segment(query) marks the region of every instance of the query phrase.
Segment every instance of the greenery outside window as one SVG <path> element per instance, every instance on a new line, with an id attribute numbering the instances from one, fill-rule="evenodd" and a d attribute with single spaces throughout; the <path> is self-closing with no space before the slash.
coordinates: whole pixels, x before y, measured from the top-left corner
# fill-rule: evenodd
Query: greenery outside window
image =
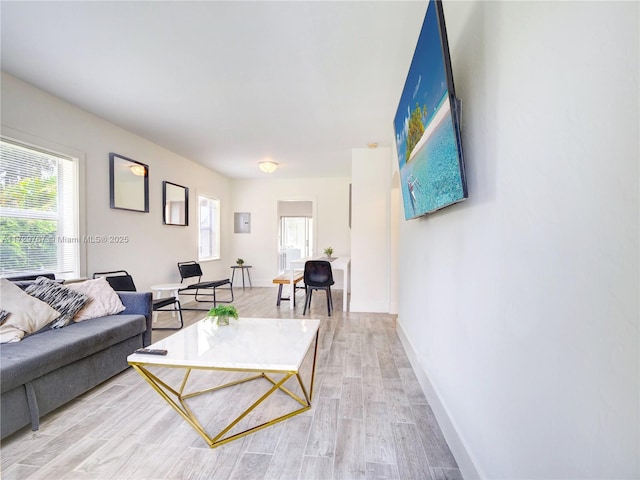
<path id="1" fill-rule="evenodd" d="M 78 160 L 6 139 L 0 139 L 0 276 L 6 276 L 44 272 L 52 272 L 61 278 L 80 277 L 79 203 L 78 174 Z"/>
<path id="2" fill-rule="evenodd" d="M 213 260 L 220 258 L 220 200 L 204 196 L 198 196 L 199 234 L 199 261 Z"/>

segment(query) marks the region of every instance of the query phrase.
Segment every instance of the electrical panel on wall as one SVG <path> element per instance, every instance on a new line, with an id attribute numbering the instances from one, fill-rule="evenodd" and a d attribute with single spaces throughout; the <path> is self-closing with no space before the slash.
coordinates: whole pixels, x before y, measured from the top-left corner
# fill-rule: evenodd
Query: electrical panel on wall
<path id="1" fill-rule="evenodd" d="M 234 212 L 234 233 L 251 233 L 251 214 L 246 212 Z"/>

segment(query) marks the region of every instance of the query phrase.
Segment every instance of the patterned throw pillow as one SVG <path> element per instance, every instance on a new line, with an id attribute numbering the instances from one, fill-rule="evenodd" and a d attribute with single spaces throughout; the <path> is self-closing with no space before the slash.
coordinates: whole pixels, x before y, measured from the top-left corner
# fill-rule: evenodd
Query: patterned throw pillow
<path id="1" fill-rule="evenodd" d="M 0 324 L 6 320 L 10 314 L 11 313 L 4 310 L 0 310 Z"/>
<path id="2" fill-rule="evenodd" d="M 34 283 L 25 289 L 26 293 L 46 303 L 56 310 L 61 314 L 51 326 L 54 328 L 61 328 L 69 324 L 75 315 L 91 299 L 87 296 L 73 291 L 46 277 L 38 277 Z"/>

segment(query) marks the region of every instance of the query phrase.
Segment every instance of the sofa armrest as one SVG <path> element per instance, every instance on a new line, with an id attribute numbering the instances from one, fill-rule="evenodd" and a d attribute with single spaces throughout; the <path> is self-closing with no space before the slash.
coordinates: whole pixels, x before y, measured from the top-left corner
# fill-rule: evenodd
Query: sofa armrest
<path id="1" fill-rule="evenodd" d="M 143 337 L 143 344 L 145 347 L 151 344 L 152 322 L 152 292 L 131 292 L 117 291 L 118 294 L 122 302 L 126 308 L 121 314 L 141 314 L 145 316 L 146 320 L 146 330 Z"/>

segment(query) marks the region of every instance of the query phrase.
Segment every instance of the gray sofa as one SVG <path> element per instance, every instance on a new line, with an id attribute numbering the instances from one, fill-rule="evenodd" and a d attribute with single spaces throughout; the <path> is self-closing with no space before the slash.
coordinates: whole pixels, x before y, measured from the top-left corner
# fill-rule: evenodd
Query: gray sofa
<path id="1" fill-rule="evenodd" d="M 23 427 L 31 425 L 33 431 L 39 429 L 39 418 L 61 406 L 127 368 L 127 356 L 136 349 L 151 344 L 152 297 L 150 292 L 117 292 L 126 308 L 122 313 L 71 324 L 63 328 L 54 330 L 46 328 L 15 343 L 1 344 L 0 349 L 0 438 L 4 438 Z"/>

